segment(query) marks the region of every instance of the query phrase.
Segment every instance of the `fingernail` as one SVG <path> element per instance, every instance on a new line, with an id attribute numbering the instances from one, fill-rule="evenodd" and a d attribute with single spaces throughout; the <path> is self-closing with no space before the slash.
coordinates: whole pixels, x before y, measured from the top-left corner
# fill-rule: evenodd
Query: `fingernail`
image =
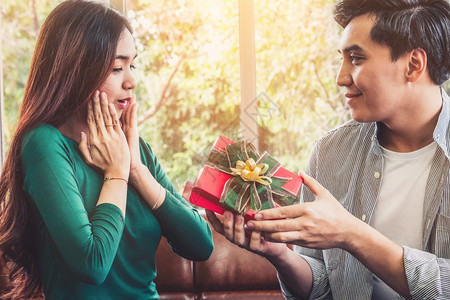
<path id="1" fill-rule="evenodd" d="M 260 213 L 258 213 L 254 215 L 254 219 L 257 220 L 263 219 L 263 215 Z"/>
<path id="2" fill-rule="evenodd" d="M 251 222 L 247 222 L 247 224 L 246 224 L 249 229 L 253 229 L 255 226 L 254 227 L 254 223 Z"/>
<path id="3" fill-rule="evenodd" d="M 228 212 L 226 212 L 225 211 L 224 216 L 226 220 L 231 220 L 232 216 L 232 214 Z"/>

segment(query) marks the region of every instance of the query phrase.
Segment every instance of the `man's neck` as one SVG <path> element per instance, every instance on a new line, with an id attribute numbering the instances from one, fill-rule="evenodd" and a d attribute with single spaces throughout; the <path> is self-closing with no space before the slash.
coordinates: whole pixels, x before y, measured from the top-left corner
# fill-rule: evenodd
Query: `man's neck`
<path id="1" fill-rule="evenodd" d="M 422 148 L 433 142 L 433 133 L 437 123 L 442 106 L 442 96 L 439 86 L 435 89 L 431 89 L 426 92 L 414 95 L 415 100 L 411 98 L 411 102 L 414 107 L 406 115 L 401 112 L 397 114 L 399 117 L 388 122 L 378 122 L 378 139 L 382 147 L 397 152 L 411 152 Z"/>

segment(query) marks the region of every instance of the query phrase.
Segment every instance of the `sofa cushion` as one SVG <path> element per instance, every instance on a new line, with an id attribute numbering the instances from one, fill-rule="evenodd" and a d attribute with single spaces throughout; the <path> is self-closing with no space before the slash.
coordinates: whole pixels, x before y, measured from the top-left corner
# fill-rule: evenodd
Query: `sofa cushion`
<path id="1" fill-rule="evenodd" d="M 173 292 L 195 292 L 194 283 L 194 271 L 193 262 L 181 257 L 173 252 L 166 239 L 163 237 L 158 247 L 156 255 L 156 261 L 157 275 L 155 282 L 158 292 L 164 291 Z"/>
<path id="2" fill-rule="evenodd" d="M 276 274 L 275 268 L 264 258 L 239 247 L 231 243 L 224 237 L 214 231 L 213 237 L 214 241 L 214 250 L 209 260 L 202 262 L 196 262 L 194 270 L 195 284 L 198 289 L 202 291 L 232 291 L 255 290 L 278 290 L 280 289 Z"/>

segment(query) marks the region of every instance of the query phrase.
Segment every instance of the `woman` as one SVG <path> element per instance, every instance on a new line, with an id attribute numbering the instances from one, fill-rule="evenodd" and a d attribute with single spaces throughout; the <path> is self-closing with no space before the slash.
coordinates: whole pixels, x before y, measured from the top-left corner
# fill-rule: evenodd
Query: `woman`
<path id="1" fill-rule="evenodd" d="M 70 0 L 60 4 L 50 14 L 41 29 L 33 57 L 18 124 L 1 177 L 0 190 L 0 248 L 3 258 L 11 264 L 10 275 L 14 282 L 14 288 L 5 298 L 29 297 L 42 289 L 47 299 L 159 299 L 153 280 L 156 276 L 155 253 L 162 234 L 166 237 L 176 253 L 188 259 L 205 261 L 213 250 L 211 230 L 201 215 L 189 206 L 174 189 L 148 144 L 138 136 L 136 112 L 138 108 L 131 90 L 137 85 L 132 72 L 136 55 L 131 27 L 123 16 L 100 3 L 76 0 Z"/>

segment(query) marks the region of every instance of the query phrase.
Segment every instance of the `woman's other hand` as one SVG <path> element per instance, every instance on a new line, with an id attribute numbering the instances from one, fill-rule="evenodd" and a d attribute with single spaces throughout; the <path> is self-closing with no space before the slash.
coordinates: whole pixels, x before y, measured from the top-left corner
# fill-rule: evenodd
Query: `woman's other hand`
<path id="1" fill-rule="evenodd" d="M 130 170 L 130 153 L 125 135 L 120 126 L 120 122 L 116 111 L 113 104 L 108 104 L 106 93 L 100 93 L 98 90 L 94 95 L 93 99 L 88 104 L 88 112 L 87 121 L 89 129 L 89 136 L 87 137 L 86 133 L 82 132 L 81 140 L 79 147 L 85 161 L 90 166 L 103 171 L 104 175 L 108 177 L 118 177 L 128 179 Z"/>
<path id="2" fill-rule="evenodd" d="M 140 158 L 139 137 L 138 129 L 137 114 L 138 103 L 136 102 L 135 95 L 132 95 L 129 105 L 122 115 L 121 119 L 122 123 L 122 129 L 126 137 L 131 157 L 130 172 L 131 177 L 135 171 L 136 172 L 138 168 L 142 167 L 143 165 Z"/>

